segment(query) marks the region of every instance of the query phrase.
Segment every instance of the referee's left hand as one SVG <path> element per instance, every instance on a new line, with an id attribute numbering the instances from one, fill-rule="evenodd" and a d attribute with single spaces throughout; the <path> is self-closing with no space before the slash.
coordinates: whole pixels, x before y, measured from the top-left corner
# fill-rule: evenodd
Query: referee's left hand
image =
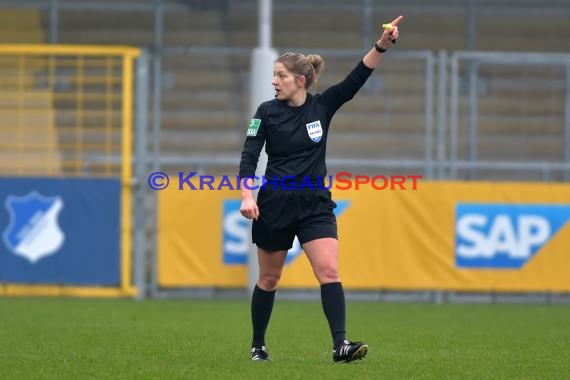
<path id="1" fill-rule="evenodd" d="M 390 46 L 391 42 L 395 41 L 399 36 L 399 30 L 397 25 L 403 18 L 403 16 L 399 16 L 391 22 L 392 28 L 390 29 L 385 29 L 378 43 L 381 47 L 386 49 Z"/>

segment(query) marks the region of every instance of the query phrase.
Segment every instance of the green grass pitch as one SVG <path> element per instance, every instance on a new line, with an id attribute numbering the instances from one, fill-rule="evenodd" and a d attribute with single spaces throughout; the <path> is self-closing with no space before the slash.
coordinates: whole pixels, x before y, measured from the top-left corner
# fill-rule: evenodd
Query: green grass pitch
<path id="1" fill-rule="evenodd" d="M 370 347 L 368 356 L 363 360 L 347 364 L 331 362 L 331 344 L 327 325 L 319 301 L 296 302 L 277 299 L 267 337 L 267 344 L 273 363 L 248 361 L 250 337 L 249 303 L 245 301 L 157 300 L 140 302 L 127 300 L 13 299 L 3 298 L 0 302 L 0 379 L 320 379 L 566 379 L 570 378 L 570 305 L 503 305 L 413 304 L 348 302 L 347 326 L 349 338 L 366 340 Z"/>

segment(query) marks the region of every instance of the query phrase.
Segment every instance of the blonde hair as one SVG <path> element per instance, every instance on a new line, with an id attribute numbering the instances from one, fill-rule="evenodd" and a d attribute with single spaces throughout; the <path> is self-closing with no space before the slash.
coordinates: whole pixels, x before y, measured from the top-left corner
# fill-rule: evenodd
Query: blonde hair
<path id="1" fill-rule="evenodd" d="M 298 53 L 287 52 L 280 56 L 276 61 L 278 63 L 282 63 L 285 67 L 288 70 L 297 76 L 303 75 L 306 80 L 305 88 L 308 89 L 313 84 L 317 82 L 318 75 L 324 66 L 324 61 L 320 55 L 314 54 L 305 55 Z"/>

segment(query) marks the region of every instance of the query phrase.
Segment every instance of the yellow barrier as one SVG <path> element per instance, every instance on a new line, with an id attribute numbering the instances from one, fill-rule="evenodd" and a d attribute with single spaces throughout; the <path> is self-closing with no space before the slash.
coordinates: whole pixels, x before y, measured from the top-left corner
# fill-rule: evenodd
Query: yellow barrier
<path id="1" fill-rule="evenodd" d="M 334 199 L 345 208 L 337 217 L 339 229 L 341 278 L 346 288 L 368 290 L 381 289 L 418 290 L 439 289 L 469 291 L 570 291 L 570 222 L 570 185 L 539 183 L 433 182 L 418 182 L 417 190 L 375 190 L 370 186 L 350 191 L 332 190 Z M 159 193 L 159 201 L 158 280 L 161 287 L 242 287 L 246 285 L 247 275 L 244 257 L 249 247 L 244 239 L 252 230 L 239 215 L 239 191 L 221 190 L 178 190 L 173 184 Z M 293 249 L 291 254 L 296 256 L 285 269 L 281 282 L 281 288 L 314 288 L 318 286 L 306 257 Z"/>
<path id="2" fill-rule="evenodd" d="M 131 203 L 133 104 L 133 65 L 140 52 L 137 48 L 117 46 L 29 45 L 0 45 L 0 175 L 53 176 L 91 176 L 120 177 L 122 182 L 121 207 L 121 236 L 122 294 L 132 294 L 131 275 Z M 109 295 L 108 290 L 94 290 L 94 294 Z M 18 289 L 11 285 L 9 293 L 19 293 Z M 121 157 L 120 163 L 115 162 L 113 157 Z M 58 289 L 47 293 L 59 293 Z"/>

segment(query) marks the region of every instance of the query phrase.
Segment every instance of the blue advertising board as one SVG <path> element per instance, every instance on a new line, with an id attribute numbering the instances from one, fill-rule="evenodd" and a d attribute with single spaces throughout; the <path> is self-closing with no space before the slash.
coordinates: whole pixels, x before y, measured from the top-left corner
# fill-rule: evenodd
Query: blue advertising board
<path id="1" fill-rule="evenodd" d="M 0 181 L 0 282 L 14 284 L 32 284 L 90 286 L 120 285 L 120 249 L 121 233 L 120 228 L 121 192 L 119 179 L 42 178 L 2 177 Z"/>

